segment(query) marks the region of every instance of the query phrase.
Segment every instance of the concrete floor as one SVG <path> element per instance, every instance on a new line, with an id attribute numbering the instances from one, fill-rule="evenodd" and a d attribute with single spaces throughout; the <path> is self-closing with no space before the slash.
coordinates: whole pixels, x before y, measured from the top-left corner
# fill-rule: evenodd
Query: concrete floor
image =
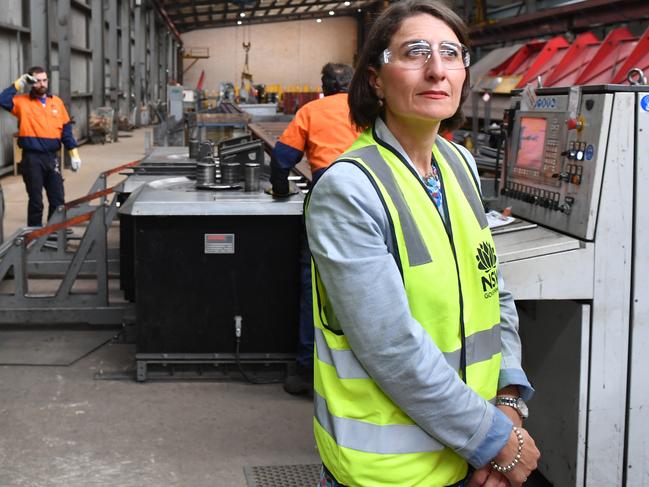
<path id="1" fill-rule="evenodd" d="M 101 371 L 122 371 L 134 368 L 133 346 L 111 342 L 70 366 L 0 366 L 0 487 L 86 487 L 121 486 L 246 487 L 243 466 L 319 463 L 312 432 L 312 405 L 310 400 L 288 396 L 278 384 L 256 386 L 234 382 L 137 382 L 125 380 L 93 380 L 94 375 Z M 145 128 L 134 132 L 112 144 L 80 147 L 83 164 L 80 172 L 65 171 L 66 201 L 84 195 L 100 172 L 143 156 Z M 26 221 L 27 198 L 21 176 L 2 178 L 6 207 L 4 223 L 5 239 Z M 124 176 L 112 176 L 108 184 L 114 184 Z"/>

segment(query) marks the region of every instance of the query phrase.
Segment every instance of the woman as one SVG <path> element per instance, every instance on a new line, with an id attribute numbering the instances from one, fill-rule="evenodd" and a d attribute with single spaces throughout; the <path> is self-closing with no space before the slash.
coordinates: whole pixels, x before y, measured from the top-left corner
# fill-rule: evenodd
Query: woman
<path id="1" fill-rule="evenodd" d="M 314 319 L 316 336 L 314 432 L 323 463 L 322 486 L 519 486 L 535 468 L 539 453 L 531 437 L 520 425 L 526 408 L 521 400 L 531 397 L 532 389 L 520 365 L 520 342 L 517 332 L 517 318 L 511 295 L 505 291 L 497 269 L 494 247 L 480 200 L 475 164 L 469 153 L 437 136 L 461 119 L 460 106 L 469 89 L 467 37 L 464 23 L 448 8 L 427 0 L 409 0 L 392 4 L 375 22 L 362 52 L 349 93 L 352 122 L 365 130 L 351 148 L 323 175 L 313 189 L 306 207 L 307 232 L 314 261 Z"/>

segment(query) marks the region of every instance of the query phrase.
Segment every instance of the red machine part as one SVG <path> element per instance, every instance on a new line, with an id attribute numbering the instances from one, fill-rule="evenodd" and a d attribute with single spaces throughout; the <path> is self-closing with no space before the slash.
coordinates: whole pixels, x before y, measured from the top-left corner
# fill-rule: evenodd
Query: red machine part
<path id="1" fill-rule="evenodd" d="M 630 70 L 634 68 L 638 68 L 644 71 L 645 76 L 649 76 L 649 48 L 649 27 L 641 36 L 634 49 L 628 56 L 625 62 L 620 67 L 613 78 L 611 83 L 620 84 L 628 84 L 627 75 Z"/>
<path id="2" fill-rule="evenodd" d="M 521 47 L 517 52 L 504 62 L 497 66 L 496 66 L 489 71 L 489 76 L 495 77 L 502 76 L 523 75 L 543 48 L 547 42 L 541 41 L 536 40 L 528 43 Z"/>
<path id="3" fill-rule="evenodd" d="M 546 43 L 544 47 L 523 75 L 516 88 L 522 88 L 528 83 L 534 80 L 539 76 L 542 78 L 546 74 L 551 72 L 560 62 L 569 49 L 570 45 L 566 39 L 562 36 L 557 36 Z"/>
<path id="4" fill-rule="evenodd" d="M 636 46 L 637 40 L 629 30 L 623 27 L 612 30 L 603 42 L 591 61 L 584 69 L 580 75 L 575 81 L 575 85 L 600 84 L 604 84 L 611 83 L 615 74 L 621 65 L 631 53 Z"/>
<path id="5" fill-rule="evenodd" d="M 561 60 L 556 66 L 553 71 L 549 73 L 543 81 L 544 86 L 573 86 L 576 80 L 593 57 L 600 45 L 599 39 L 591 32 L 585 32 L 577 37 Z"/>

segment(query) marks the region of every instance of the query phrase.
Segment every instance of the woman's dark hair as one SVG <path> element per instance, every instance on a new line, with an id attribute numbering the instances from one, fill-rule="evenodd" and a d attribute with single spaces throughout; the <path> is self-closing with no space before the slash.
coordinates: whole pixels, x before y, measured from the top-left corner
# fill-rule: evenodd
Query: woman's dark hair
<path id="1" fill-rule="evenodd" d="M 353 69 L 350 65 L 338 63 L 328 63 L 323 66 L 321 74 L 321 78 L 323 93 L 326 96 L 335 94 L 348 92 L 349 87 L 353 74 Z"/>
<path id="2" fill-rule="evenodd" d="M 390 41 L 405 19 L 420 14 L 428 14 L 446 23 L 453 30 L 461 44 L 468 45 L 468 29 L 462 19 L 449 8 L 442 4 L 433 0 L 407 0 L 394 3 L 379 16 L 372 26 L 361 52 L 349 90 L 349 96 L 350 118 L 355 125 L 362 129 L 371 126 L 376 118 L 381 114 L 383 109 L 373 87 L 370 84 L 370 66 L 378 71 L 381 67 L 379 59 L 383 51 L 389 47 Z M 465 68 L 466 76 L 462 89 L 459 106 L 455 114 L 449 118 L 441 122 L 440 131 L 452 130 L 460 126 L 464 120 L 462 106 L 470 92 L 470 76 L 469 69 Z"/>

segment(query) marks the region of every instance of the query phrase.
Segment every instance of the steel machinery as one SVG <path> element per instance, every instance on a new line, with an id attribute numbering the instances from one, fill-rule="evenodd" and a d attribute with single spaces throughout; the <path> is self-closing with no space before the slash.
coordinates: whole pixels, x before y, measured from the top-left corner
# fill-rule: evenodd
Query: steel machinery
<path id="1" fill-rule="evenodd" d="M 541 449 L 540 471 L 556 486 L 581 486 L 596 487 L 649 485 L 646 460 L 649 450 L 649 386 L 643 375 L 649 368 L 649 359 L 642 346 L 649 344 L 649 313 L 646 284 L 643 278 L 649 271 L 649 261 L 642 249 L 649 245 L 649 232 L 643 224 L 649 215 L 649 86 L 602 85 L 536 90 L 535 94 L 513 98 L 507 159 L 501 175 L 499 206 L 510 207 L 518 222 L 493 231 L 505 281 L 516 298 L 519 309 L 524 366 L 536 390 L 527 427 Z"/>
<path id="2" fill-rule="evenodd" d="M 159 148 L 143 160 L 135 174 L 124 183 L 124 191 L 131 193 L 120 209 L 121 221 L 125 230 L 122 234 L 123 282 L 127 297 L 135 301 L 137 379 L 146 380 L 148 371 L 153 365 L 234 363 L 248 365 L 293 363 L 296 352 L 299 310 L 300 279 L 299 262 L 303 197 L 300 193 L 289 200 L 277 200 L 264 193 L 264 164 L 261 143 L 246 137 L 222 143 L 218 154 L 225 159 L 216 158 L 212 148 L 205 157 L 191 160 L 183 148 Z M 200 165 L 210 162 L 221 169 L 208 171 Z M 188 166 L 194 166 L 195 179 L 184 174 Z M 211 181 L 202 181 L 209 172 Z"/>

